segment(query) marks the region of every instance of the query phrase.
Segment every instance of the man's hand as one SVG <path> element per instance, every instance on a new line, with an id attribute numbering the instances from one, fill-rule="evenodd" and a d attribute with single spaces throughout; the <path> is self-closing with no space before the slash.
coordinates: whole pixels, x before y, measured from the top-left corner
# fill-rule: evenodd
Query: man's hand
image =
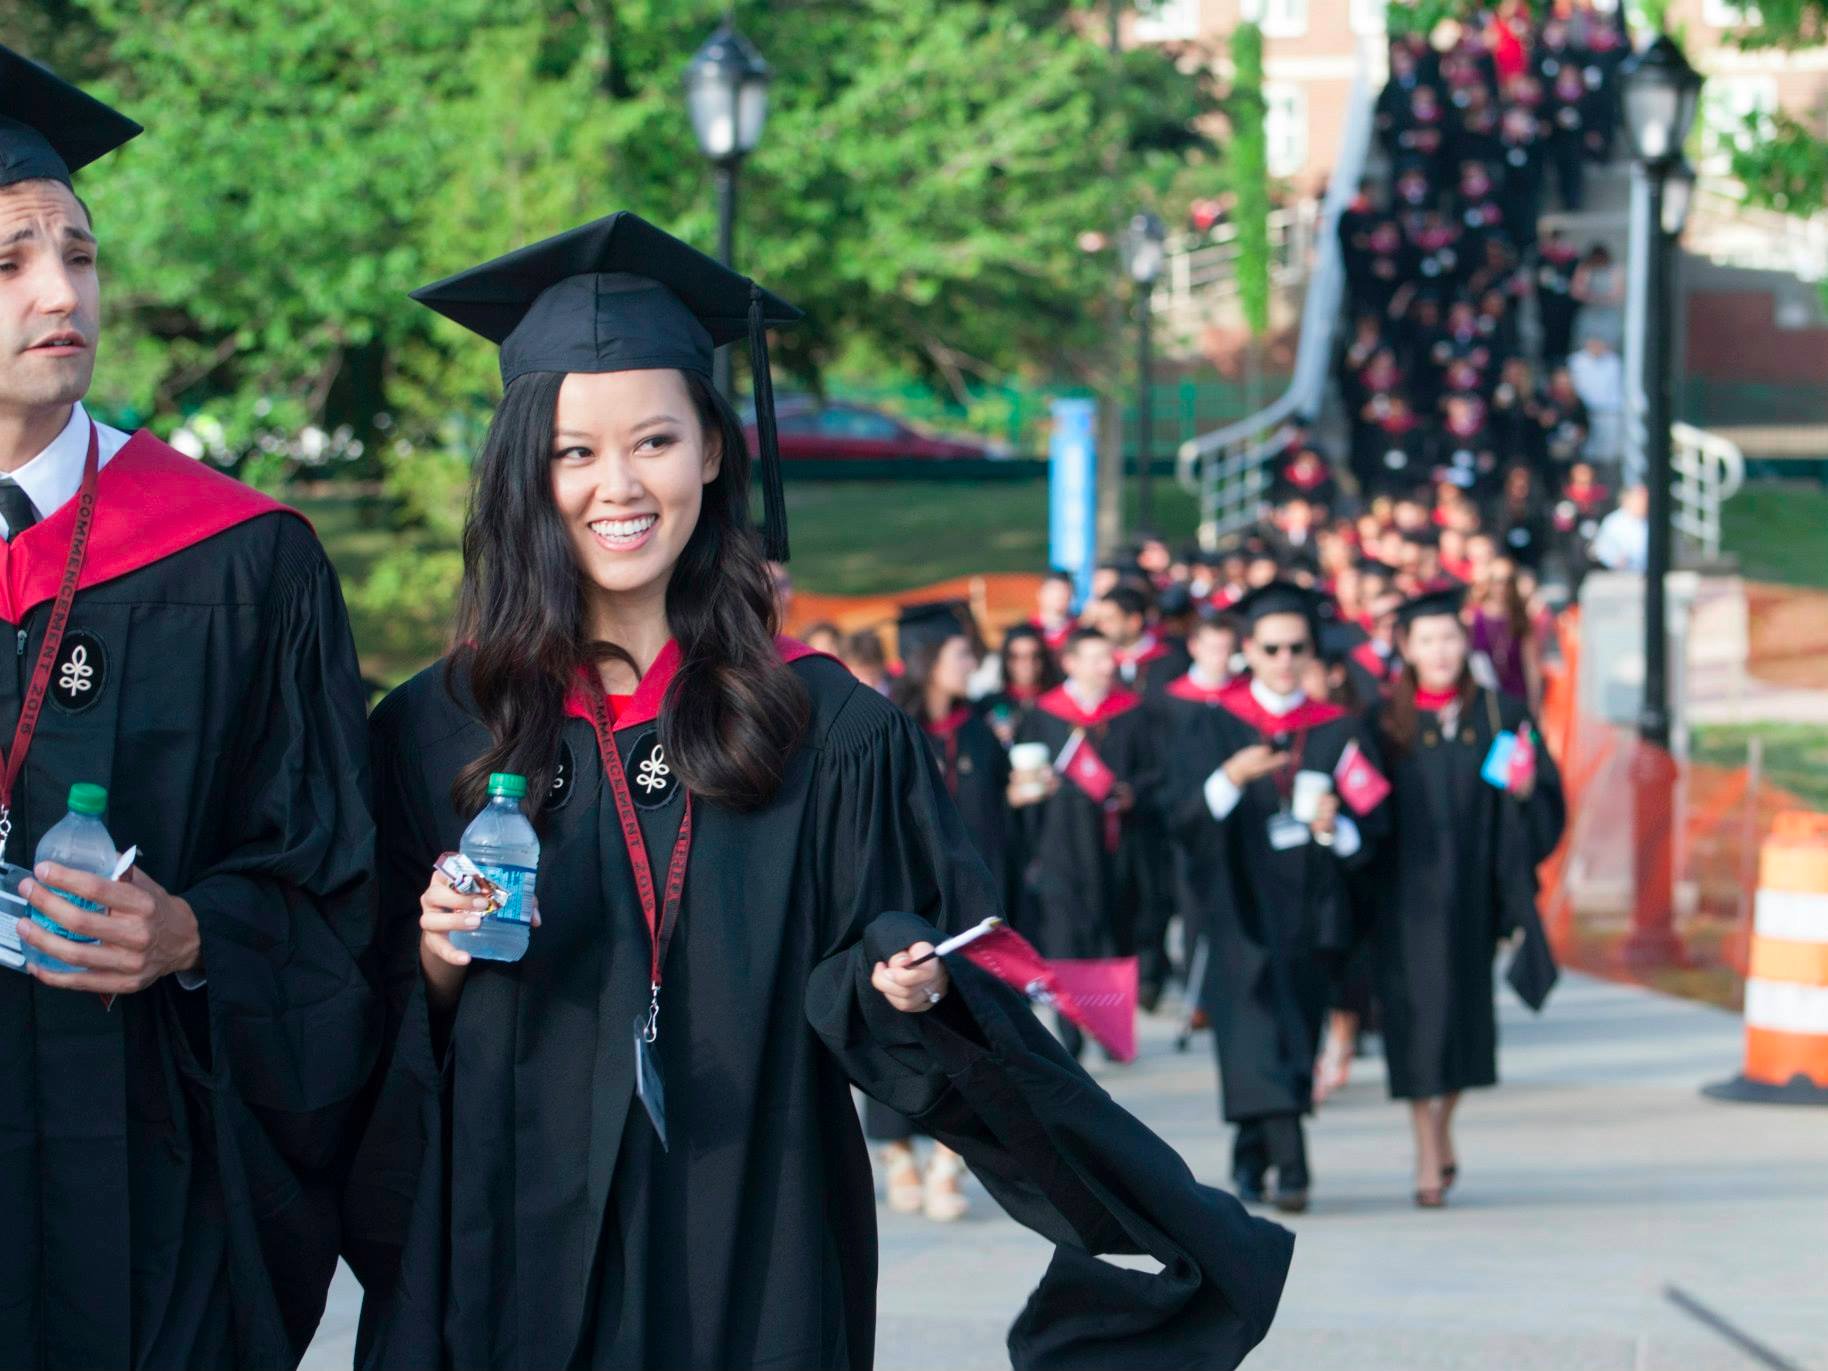
<path id="1" fill-rule="evenodd" d="M 1241 789 L 1255 780 L 1271 775 L 1288 763 L 1288 753 L 1276 751 L 1268 745 L 1259 743 L 1242 748 L 1224 763 L 1222 769 L 1233 785 Z"/>
<path id="2" fill-rule="evenodd" d="M 1334 833 L 1340 811 L 1339 797 L 1333 793 L 1327 793 L 1316 802 L 1314 819 L 1309 826 L 1311 831 L 1318 835 L 1330 835 Z"/>
<path id="3" fill-rule="evenodd" d="M 171 972 L 197 970 L 201 957 L 200 935 L 194 911 L 184 899 L 172 895 L 136 867 L 125 881 L 118 881 L 44 862 L 19 889 L 33 908 L 72 933 L 96 939 L 94 943 L 74 942 L 23 918 L 17 926 L 21 941 L 39 952 L 80 970 L 57 973 L 32 963 L 30 973 L 48 986 L 113 995 L 139 992 Z M 52 887 L 104 906 L 105 914 L 81 909 L 58 894 Z"/>

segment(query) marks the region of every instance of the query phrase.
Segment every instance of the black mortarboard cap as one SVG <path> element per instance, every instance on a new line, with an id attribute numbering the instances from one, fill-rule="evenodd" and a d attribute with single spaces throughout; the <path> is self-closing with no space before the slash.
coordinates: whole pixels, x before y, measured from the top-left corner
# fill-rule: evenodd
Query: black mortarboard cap
<path id="1" fill-rule="evenodd" d="M 70 185 L 72 173 L 126 143 L 143 131 L 141 126 L 31 60 L 0 45 L 0 187 L 35 179 L 49 179 Z"/>
<path id="2" fill-rule="evenodd" d="M 1320 622 L 1327 599 L 1323 593 L 1291 582 L 1278 580 L 1270 582 L 1247 593 L 1232 608 L 1232 612 L 1240 616 L 1252 627 L 1263 618 L 1278 614 L 1300 614 L 1308 619 L 1317 640 Z"/>
<path id="3" fill-rule="evenodd" d="M 970 608 L 962 602 L 942 601 L 901 607 L 897 622 L 897 654 L 905 664 L 912 652 L 924 647 L 935 650 L 948 639 L 959 636 L 971 637 L 965 621 Z"/>
<path id="4" fill-rule="evenodd" d="M 633 213 L 622 211 L 520 249 L 412 292 L 412 298 L 499 345 L 503 385 L 531 373 L 599 373 L 636 370 L 680 370 L 711 378 L 714 349 L 747 336 L 751 352 L 765 518 L 765 555 L 784 562 L 789 552 L 766 329 L 799 321 L 802 311 Z"/>
<path id="5" fill-rule="evenodd" d="M 1331 620 L 1321 625 L 1317 647 L 1321 657 L 1328 662 L 1343 659 L 1354 649 L 1369 640 L 1369 634 L 1357 623 L 1347 620 Z"/>
<path id="6" fill-rule="evenodd" d="M 1406 628 L 1419 618 L 1443 615 L 1458 617 L 1464 602 L 1465 589 L 1462 585 L 1431 590 L 1407 600 L 1396 609 L 1397 623 Z"/>

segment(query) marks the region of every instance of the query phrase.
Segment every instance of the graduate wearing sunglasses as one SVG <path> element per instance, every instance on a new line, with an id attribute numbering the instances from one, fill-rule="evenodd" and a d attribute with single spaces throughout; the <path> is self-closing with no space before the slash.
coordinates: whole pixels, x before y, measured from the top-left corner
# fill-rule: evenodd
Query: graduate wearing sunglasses
<path id="1" fill-rule="evenodd" d="M 1212 941 L 1215 1043 L 1222 1072 L 1223 1118 L 1237 1126 L 1233 1158 L 1234 1185 L 1241 1197 L 1254 1202 L 1270 1197 L 1286 1212 L 1305 1210 L 1310 1182 L 1301 1118 L 1312 1109 L 1313 1064 L 1328 1001 L 1333 964 L 1353 940 L 1343 872 L 1368 860 L 1382 815 L 1356 816 L 1314 778 L 1331 778 L 1349 747 L 1370 748 L 1360 723 L 1336 705 L 1308 698 L 1300 683 L 1317 650 L 1321 595 L 1295 584 L 1276 580 L 1253 591 L 1233 608 L 1246 625 L 1243 649 L 1250 673 L 1228 684 L 1215 708 L 1190 719 L 1174 751 L 1169 810 L 1188 855 L 1189 887 L 1204 901 L 1200 920 Z"/>

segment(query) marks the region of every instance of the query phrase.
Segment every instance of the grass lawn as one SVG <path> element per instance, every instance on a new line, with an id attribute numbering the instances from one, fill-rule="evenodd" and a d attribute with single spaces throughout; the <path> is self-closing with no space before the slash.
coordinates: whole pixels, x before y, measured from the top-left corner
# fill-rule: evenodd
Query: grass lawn
<path id="1" fill-rule="evenodd" d="M 1828 728 L 1812 724 L 1766 723 L 1758 724 L 1714 725 L 1695 728 L 1691 741 L 1691 756 L 1698 762 L 1727 767 L 1746 766 L 1749 741 L 1756 736 L 1763 745 L 1762 775 L 1766 784 L 1782 788 L 1817 809 L 1828 812 Z"/>
<path id="2" fill-rule="evenodd" d="M 964 574 L 1042 570 L 1047 561 L 1047 491 L 1046 482 L 794 481 L 789 471 L 787 490 L 795 583 L 804 589 L 833 594 L 872 594 L 918 586 Z M 1170 479 L 1157 478 L 1154 490 L 1157 525 L 1174 542 L 1191 537 L 1198 523 L 1195 501 Z"/>
<path id="3" fill-rule="evenodd" d="M 1828 588 L 1828 491 L 1814 483 L 1764 482 L 1746 486 L 1723 506 L 1723 550 L 1736 558 L 1743 574 L 1749 579 Z"/>

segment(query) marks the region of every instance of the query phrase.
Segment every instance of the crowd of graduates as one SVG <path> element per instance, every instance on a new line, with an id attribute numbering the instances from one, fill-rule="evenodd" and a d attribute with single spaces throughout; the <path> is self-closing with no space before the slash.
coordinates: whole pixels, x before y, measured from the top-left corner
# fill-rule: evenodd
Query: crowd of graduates
<path id="1" fill-rule="evenodd" d="M 1460 1092 L 1496 1081 L 1492 963 L 1501 943 L 1512 944 L 1511 983 L 1538 1008 L 1555 976 L 1535 906 L 1535 868 L 1557 842 L 1563 819 L 1556 769 L 1531 728 L 1536 629 L 1520 609 L 1516 579 L 1482 563 L 1470 584 L 1441 566 L 1438 544 L 1408 540 L 1395 524 L 1358 548 L 1343 529 L 1307 537 L 1285 516 L 1230 552 L 1176 556 L 1157 538 L 1098 570 L 1090 595 L 1076 607 L 1073 581 L 1049 573 L 1028 621 L 1010 627 L 993 653 L 967 604 L 919 604 L 900 615 L 898 662 L 888 662 L 878 634 L 814 625 L 805 635 L 915 717 L 1017 929 L 1048 958 L 1136 957 L 1141 1010 L 1189 1013 L 1188 1029 L 1211 1027 L 1221 1068 L 1224 1118 L 1237 1126 L 1233 1165 L 1237 1193 L 1293 1212 L 1306 1208 L 1310 1183 L 1302 1120 L 1345 1076 L 1361 1027 L 1381 1027 L 1393 1097 L 1409 1100 L 1417 1118 L 1416 1202 L 1437 1208 L 1458 1173 L 1450 1120 Z M 867 1131 L 882 1146 L 891 1206 L 945 1220 L 964 1213 L 958 1158 L 937 1147 L 923 1178 L 906 1121 L 870 1103 Z M 1075 1055 L 1087 1045 L 1064 1018 L 1058 1030 Z M 1397 540 L 1417 554 L 1383 564 Z"/>
<path id="2" fill-rule="evenodd" d="M 1371 511 L 1416 498 L 1433 507 L 1431 524 L 1404 532 L 1439 533 L 1447 561 L 1461 560 L 1461 541 L 1489 529 L 1505 557 L 1564 595 L 1577 587 L 1589 546 L 1619 493 L 1623 398 L 1621 270 L 1603 242 L 1581 248 L 1559 230 L 1538 234 L 1550 197 L 1565 211 L 1582 208 L 1588 164 L 1610 160 L 1618 123 L 1617 69 L 1629 50 L 1620 16 L 1560 1 L 1535 18 L 1522 0 L 1513 0 L 1432 43 L 1413 35 L 1391 41 L 1389 81 L 1376 103 L 1375 126 L 1389 176 L 1365 182 L 1337 226 L 1348 282 L 1349 320 L 1336 374 L 1350 428 L 1347 467 Z M 1304 457 L 1308 435 L 1297 431 L 1278 484 L 1336 512 L 1328 452 Z"/>

